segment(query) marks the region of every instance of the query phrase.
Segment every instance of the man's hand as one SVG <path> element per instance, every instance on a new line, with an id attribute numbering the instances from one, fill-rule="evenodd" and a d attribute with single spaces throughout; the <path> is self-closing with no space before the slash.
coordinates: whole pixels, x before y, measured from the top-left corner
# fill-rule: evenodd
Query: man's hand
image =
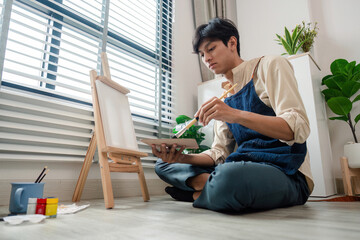
<path id="1" fill-rule="evenodd" d="M 183 156 L 182 152 L 185 148 L 187 146 L 180 146 L 182 147 L 178 150 L 176 150 L 177 146 L 177 144 L 173 144 L 170 149 L 168 146 L 167 148 L 166 144 L 162 144 L 160 147 L 160 152 L 157 148 L 155 144 L 152 144 L 152 153 L 157 157 L 162 159 L 162 161 L 169 163 L 176 163 L 180 162 L 180 158 Z"/>
<path id="2" fill-rule="evenodd" d="M 204 103 L 194 116 L 199 118 L 199 122 L 203 124 L 205 126 L 213 119 L 225 122 L 233 123 L 236 121 L 235 120 L 236 115 L 234 114 L 240 110 L 238 110 L 230 107 L 217 97 L 213 97 L 208 101 Z"/>

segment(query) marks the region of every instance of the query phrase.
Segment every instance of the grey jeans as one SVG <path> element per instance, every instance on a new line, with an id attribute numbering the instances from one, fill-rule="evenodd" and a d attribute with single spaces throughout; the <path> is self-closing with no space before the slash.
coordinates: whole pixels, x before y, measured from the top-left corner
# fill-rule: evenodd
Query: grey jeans
<path id="1" fill-rule="evenodd" d="M 248 210 L 263 210 L 304 204 L 307 200 L 309 196 L 309 190 L 304 175 L 298 171 L 293 175 L 287 175 L 279 169 L 273 166 L 261 163 L 249 162 L 231 162 L 217 165 L 216 167 L 199 167 L 188 164 L 174 163 L 170 164 L 158 159 L 155 167 L 155 171 L 162 180 L 182 190 L 195 191 L 185 183 L 187 179 L 198 175 L 202 173 L 209 173 L 210 175 L 198 199 L 194 200 L 193 207 L 204 208 L 216 211 L 235 212 L 242 212 Z"/>

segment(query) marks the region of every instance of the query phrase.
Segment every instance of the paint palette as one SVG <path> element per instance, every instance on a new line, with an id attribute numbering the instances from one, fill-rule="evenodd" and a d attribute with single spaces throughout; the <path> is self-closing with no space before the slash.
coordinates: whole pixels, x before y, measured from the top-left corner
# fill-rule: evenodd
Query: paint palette
<path id="1" fill-rule="evenodd" d="M 17 225 L 27 221 L 31 223 L 39 223 L 45 219 L 46 218 L 44 215 L 38 214 L 32 214 L 28 215 L 20 215 L 4 217 L 3 220 L 8 223 L 12 225 Z"/>

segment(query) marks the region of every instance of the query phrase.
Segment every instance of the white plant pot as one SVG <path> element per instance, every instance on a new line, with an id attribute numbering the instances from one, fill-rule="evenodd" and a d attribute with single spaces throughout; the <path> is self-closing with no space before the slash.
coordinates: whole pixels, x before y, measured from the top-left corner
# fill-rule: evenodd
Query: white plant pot
<path id="1" fill-rule="evenodd" d="M 344 145 L 344 154 L 348 159 L 348 163 L 350 168 L 360 168 L 360 143 L 351 143 Z"/>

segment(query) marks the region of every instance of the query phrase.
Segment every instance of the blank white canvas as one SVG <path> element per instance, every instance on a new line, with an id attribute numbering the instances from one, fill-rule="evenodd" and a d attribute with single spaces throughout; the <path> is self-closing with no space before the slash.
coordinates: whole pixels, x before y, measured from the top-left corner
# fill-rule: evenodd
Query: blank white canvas
<path id="1" fill-rule="evenodd" d="M 100 81 L 96 81 L 96 87 L 98 98 L 102 122 L 107 146 L 129 149 L 138 151 L 138 147 L 132 119 L 128 100 L 127 96 L 120 92 L 105 84 Z"/>

